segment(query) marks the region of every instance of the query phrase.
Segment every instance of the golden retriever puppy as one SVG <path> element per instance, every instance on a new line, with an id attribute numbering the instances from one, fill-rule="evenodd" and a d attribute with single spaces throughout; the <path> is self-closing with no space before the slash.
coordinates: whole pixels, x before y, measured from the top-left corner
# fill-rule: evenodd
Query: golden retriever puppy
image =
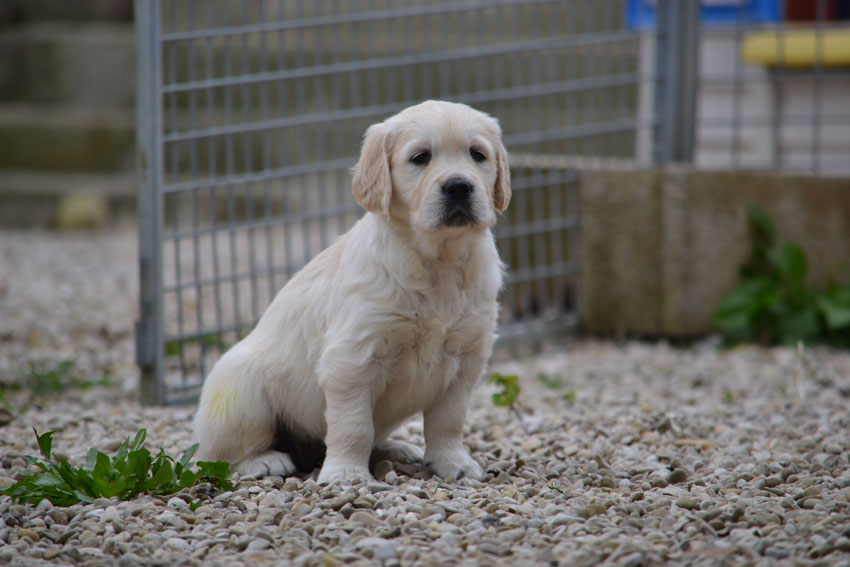
<path id="1" fill-rule="evenodd" d="M 424 458 L 420 448 L 387 438 L 401 422 L 422 411 L 424 419 L 425 463 L 443 478 L 481 477 L 482 469 L 462 445 L 462 432 L 471 390 L 483 372 L 493 346 L 503 268 L 491 232 L 497 215 L 507 207 L 511 195 L 508 162 L 497 120 L 462 104 L 428 100 L 368 128 L 353 176 L 353 196 L 368 212 L 349 231 L 316 257 L 281 289 L 253 331 L 219 359 L 204 384 L 194 428 L 202 460 L 228 460 L 243 478 L 290 474 L 299 469 L 308 471 L 322 462 L 319 483 L 370 478 L 369 463 L 373 450 L 386 458 L 409 461 Z"/>

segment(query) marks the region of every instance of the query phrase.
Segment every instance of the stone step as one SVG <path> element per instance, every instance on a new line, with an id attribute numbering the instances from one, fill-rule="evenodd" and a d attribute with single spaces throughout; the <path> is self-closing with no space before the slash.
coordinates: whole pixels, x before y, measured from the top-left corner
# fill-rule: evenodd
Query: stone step
<path id="1" fill-rule="evenodd" d="M 133 16 L 133 0 L 3 0 L 0 4 L 0 25 L 12 25 L 24 22 L 61 20 L 66 21 L 131 21 Z"/>
<path id="2" fill-rule="evenodd" d="M 132 24 L 103 22 L 85 23 L 61 22 L 37 22 L 0 30 L 0 100 L 96 108 L 132 108 L 135 97 L 135 60 L 134 29 Z"/>
<path id="3" fill-rule="evenodd" d="M 136 187 L 135 176 L 131 173 L 96 174 L 73 172 L 49 172 L 14 170 L 0 171 L 0 226 L 30 227 L 34 226 L 74 228 L 98 226 L 132 214 L 136 205 Z"/>
<path id="4" fill-rule="evenodd" d="M 137 182 L 133 172 L 106 173 L 52 172 L 25 170 L 0 170 L 0 227 L 95 228 L 134 216 L 137 205 Z M 256 184 L 250 187 L 234 186 L 211 193 L 207 191 L 188 197 L 166 196 L 163 200 L 163 219 L 167 224 L 179 219 L 197 219 L 207 226 L 213 213 L 219 222 L 239 224 L 268 216 L 273 218 L 316 210 L 325 202 L 348 195 L 348 186 L 338 186 L 315 175 L 287 181 L 285 192 L 278 182 L 267 187 Z M 327 192 L 324 201 L 319 195 L 321 188 Z"/>
<path id="5" fill-rule="evenodd" d="M 98 171 L 109 172 L 132 171 L 134 164 L 135 132 L 135 114 L 132 110 L 110 109 L 81 109 L 28 104 L 1 104 L 0 109 L 0 169 L 39 169 L 57 171 Z"/>

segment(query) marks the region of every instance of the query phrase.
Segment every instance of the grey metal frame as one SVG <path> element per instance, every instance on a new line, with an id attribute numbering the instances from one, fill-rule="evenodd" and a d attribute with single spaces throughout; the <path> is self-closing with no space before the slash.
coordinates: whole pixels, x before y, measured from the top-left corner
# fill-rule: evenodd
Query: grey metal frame
<path id="1" fill-rule="evenodd" d="M 697 77 L 699 56 L 699 36 L 700 24 L 699 3 L 695 1 L 669 1 L 658 3 L 656 12 L 657 26 L 656 68 L 659 72 L 655 94 L 655 114 L 659 120 L 654 147 L 654 162 L 659 164 L 671 162 L 690 162 L 693 158 L 694 144 Z"/>
<path id="2" fill-rule="evenodd" d="M 160 19 L 158 3 L 137 1 L 135 7 L 135 18 L 137 33 L 137 149 L 137 180 L 138 190 L 137 209 L 139 233 L 140 317 L 136 324 L 136 360 L 141 372 L 141 399 L 148 403 L 166 401 L 161 375 L 164 358 L 163 348 L 161 231 L 162 197 L 159 190 L 162 186 L 162 145 L 160 141 L 162 130 L 160 87 L 161 81 L 161 46 L 158 40 Z"/>

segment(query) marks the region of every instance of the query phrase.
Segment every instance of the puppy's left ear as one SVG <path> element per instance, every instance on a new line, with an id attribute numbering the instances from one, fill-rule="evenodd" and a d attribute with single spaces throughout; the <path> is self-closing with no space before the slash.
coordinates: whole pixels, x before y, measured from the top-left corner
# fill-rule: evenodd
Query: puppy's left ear
<path id="1" fill-rule="evenodd" d="M 382 124 L 376 124 L 369 127 L 365 135 L 359 160 L 353 169 L 353 193 L 356 200 L 367 211 L 378 214 L 389 215 L 392 190 L 392 183 L 389 162 L 389 142 L 388 129 Z"/>
<path id="2" fill-rule="evenodd" d="M 497 211 L 501 214 L 507 207 L 511 198 L 511 191 L 510 170 L 508 153 L 499 139 L 496 144 L 497 177 L 494 189 L 494 204 Z"/>

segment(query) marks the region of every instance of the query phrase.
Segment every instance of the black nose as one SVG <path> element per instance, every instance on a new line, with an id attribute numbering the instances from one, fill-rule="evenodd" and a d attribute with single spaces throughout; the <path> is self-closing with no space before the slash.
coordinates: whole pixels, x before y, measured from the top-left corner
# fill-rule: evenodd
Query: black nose
<path id="1" fill-rule="evenodd" d="M 451 178 L 442 185 L 442 191 L 445 196 L 451 200 L 456 201 L 465 200 L 473 190 L 472 184 L 468 181 L 462 178 Z"/>

